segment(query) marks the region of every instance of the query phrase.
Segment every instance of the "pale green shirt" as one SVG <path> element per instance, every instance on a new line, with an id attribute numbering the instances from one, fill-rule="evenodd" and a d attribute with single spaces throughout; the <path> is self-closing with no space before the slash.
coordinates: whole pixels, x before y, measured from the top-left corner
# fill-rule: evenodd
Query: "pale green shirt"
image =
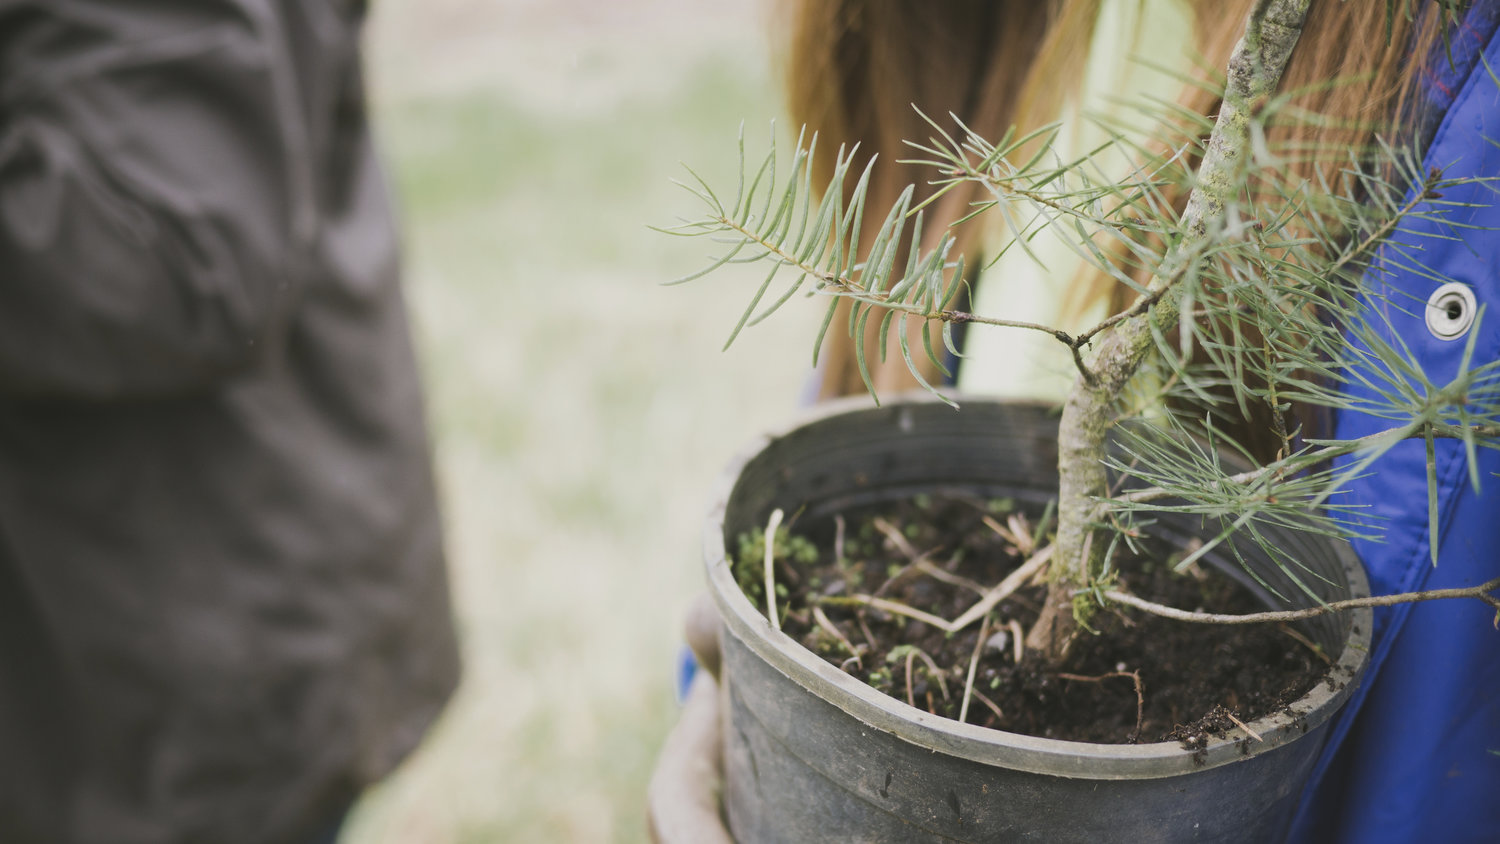
<path id="1" fill-rule="evenodd" d="M 1191 68 L 1192 18 L 1186 0 L 1102 0 L 1079 93 L 1075 101 L 1064 104 L 1057 117 L 1060 127 L 1052 146 L 1057 160 L 1070 161 L 1106 143 L 1115 132 L 1139 142 L 1150 136 L 1151 118 L 1135 105 L 1145 98 L 1174 101 L 1183 89 L 1181 73 Z M 1065 318 L 1063 295 L 1084 262 L 1063 237 L 1068 236 L 1049 229 L 1029 240 L 1030 252 L 1010 243 L 1014 234 L 997 226 L 991 241 L 1004 252 L 980 274 L 972 310 L 979 315 L 1041 324 L 1076 333 L 1107 315 L 1101 310 Z M 1030 330 L 970 324 L 957 384 L 966 393 L 1062 402 L 1076 374 L 1069 349 L 1048 334 Z M 1113 147 L 1087 163 L 1092 180 L 1124 178 L 1132 170 L 1131 156 Z M 1012 215 L 1023 223 L 1034 215 L 1029 209 L 1017 207 Z"/>

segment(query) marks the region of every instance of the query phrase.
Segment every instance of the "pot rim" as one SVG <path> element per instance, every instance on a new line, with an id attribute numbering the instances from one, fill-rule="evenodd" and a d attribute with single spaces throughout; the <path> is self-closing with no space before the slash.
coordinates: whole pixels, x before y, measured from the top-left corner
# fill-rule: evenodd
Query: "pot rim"
<path id="1" fill-rule="evenodd" d="M 1104 744 L 1035 737 L 962 723 L 923 711 L 878 691 L 813 654 L 789 636 L 775 629 L 740 591 L 728 562 L 723 527 L 730 496 L 745 466 L 778 439 L 801 427 L 854 411 L 875 410 L 866 396 L 827 401 L 773 433 L 762 435 L 739 453 L 719 479 L 704 536 L 705 565 L 713 597 L 728 632 L 786 677 L 866 725 L 892 734 L 914 745 L 984 764 L 1072 778 L 1109 780 L 1165 778 L 1209 769 L 1266 753 L 1316 729 L 1334 715 L 1353 692 L 1368 659 L 1373 614 L 1368 607 L 1350 612 L 1343 651 L 1322 682 L 1287 707 L 1247 723 L 1263 739 L 1259 742 L 1237 729 L 1226 739 L 1212 738 L 1203 749 L 1185 750 L 1176 742 Z M 1370 594 L 1363 568 L 1346 541 L 1328 539 L 1343 566 L 1353 597 Z M 901 404 L 934 404 L 941 400 L 925 392 L 900 396 L 882 405 L 886 410 Z M 990 403 L 1050 406 L 1035 402 L 1011 402 L 944 392 L 961 403 Z"/>

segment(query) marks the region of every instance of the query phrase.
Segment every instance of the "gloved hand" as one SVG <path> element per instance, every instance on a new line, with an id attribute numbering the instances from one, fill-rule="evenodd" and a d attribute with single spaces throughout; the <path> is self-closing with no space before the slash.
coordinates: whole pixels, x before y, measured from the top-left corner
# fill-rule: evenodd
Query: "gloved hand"
<path id="1" fill-rule="evenodd" d="M 721 818 L 722 751 L 719 700 L 720 637 L 722 624 L 710 597 L 702 593 L 688 610 L 684 635 L 700 666 L 688 690 L 679 720 L 665 742 L 648 788 L 648 820 L 652 839 L 659 844 L 734 844 Z"/>

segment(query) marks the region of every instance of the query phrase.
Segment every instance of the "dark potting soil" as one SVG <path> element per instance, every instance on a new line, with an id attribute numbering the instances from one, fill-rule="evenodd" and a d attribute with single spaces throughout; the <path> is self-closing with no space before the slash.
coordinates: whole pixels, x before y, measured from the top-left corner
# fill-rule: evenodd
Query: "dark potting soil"
<path id="1" fill-rule="evenodd" d="M 1016 660 L 1016 642 L 1035 622 L 1046 586 L 1029 585 L 997 605 L 988 616 L 951 635 L 931 624 L 861 602 L 854 596 L 873 596 L 950 620 L 958 618 L 1020 563 L 1030 526 L 1009 501 L 954 495 L 928 496 L 817 520 L 798 520 L 777 534 L 775 573 L 783 630 L 810 650 L 882 692 L 933 713 L 958 720 L 970 663 L 983 628 L 985 640 L 975 670 L 967 723 L 1034 736 L 1103 743 L 1179 741 L 1187 748 L 1202 747 L 1208 734 L 1223 736 L 1237 718 L 1245 723 L 1285 707 L 1310 689 L 1327 670 L 1327 661 L 1295 629 L 1283 624 L 1217 625 L 1177 622 L 1116 605 L 1099 610 L 1090 623 L 1099 635 L 1081 634 L 1062 668 L 1050 667 L 1033 653 Z M 1238 614 L 1264 609 L 1250 593 L 1222 574 L 1194 567 L 1179 575 L 1165 550 L 1115 562 L 1122 585 L 1135 594 L 1182 609 Z M 735 569 L 742 590 L 764 612 L 764 531 L 740 537 Z"/>

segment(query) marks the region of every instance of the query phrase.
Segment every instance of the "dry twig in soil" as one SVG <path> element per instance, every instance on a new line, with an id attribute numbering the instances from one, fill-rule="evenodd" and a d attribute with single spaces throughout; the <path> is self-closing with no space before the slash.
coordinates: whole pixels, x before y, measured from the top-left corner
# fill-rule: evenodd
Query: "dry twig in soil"
<path id="1" fill-rule="evenodd" d="M 1186 622 L 1226 624 L 1241 624 L 1294 621 L 1354 608 L 1386 606 L 1423 601 L 1459 598 L 1476 598 L 1500 612 L 1500 599 L 1490 593 L 1500 590 L 1500 577 L 1474 587 L 1431 590 L 1335 601 L 1320 606 L 1297 610 L 1277 611 L 1243 614 L 1221 614 L 1186 611 L 1148 601 L 1118 590 L 1109 590 L 1104 593 L 1105 598 L 1163 617 Z"/>
<path id="2" fill-rule="evenodd" d="M 973 686 L 978 662 L 987 638 L 990 624 L 990 617 L 986 615 L 983 622 L 969 663 L 960 710 L 959 719 L 961 723 L 966 721 L 967 712 L 970 699 L 974 691 Z"/>
<path id="3" fill-rule="evenodd" d="M 1065 680 L 1095 683 L 1102 683 L 1103 680 L 1118 677 L 1132 679 L 1137 699 L 1137 712 L 1136 727 L 1132 737 L 1132 742 L 1139 739 L 1143 726 L 1144 703 L 1143 684 L 1138 671 L 1117 671 L 1095 676 L 1058 673 L 1058 677 Z"/>

